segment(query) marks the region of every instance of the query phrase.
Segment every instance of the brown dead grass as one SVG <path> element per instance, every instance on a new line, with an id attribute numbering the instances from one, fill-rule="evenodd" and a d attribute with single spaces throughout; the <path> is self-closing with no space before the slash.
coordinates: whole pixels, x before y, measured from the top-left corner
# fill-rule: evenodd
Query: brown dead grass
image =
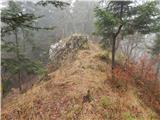
<path id="1" fill-rule="evenodd" d="M 89 50 L 83 50 L 79 51 L 74 61 L 73 62 L 67 61 L 57 70 L 49 74 L 51 79 L 49 80 L 35 85 L 29 90 L 25 93 L 16 97 L 3 105 L 2 112 L 2 119 L 5 120 L 58 120 L 158 120 L 158 116 L 149 108 L 144 105 L 136 96 L 135 91 L 132 87 L 126 92 L 122 94 L 118 92 L 113 90 L 108 82 L 108 77 L 110 74 L 110 65 L 106 62 L 94 57 L 102 51 L 97 44 L 89 43 Z M 83 96 L 87 94 L 87 90 L 91 90 L 91 95 L 93 99 L 91 103 L 86 103 L 82 104 Z M 103 107 L 102 102 L 105 102 L 106 105 L 108 101 L 102 101 L 103 96 L 108 98 L 110 102 L 106 107 Z M 129 117 L 124 115 L 124 113 L 129 113 Z"/>

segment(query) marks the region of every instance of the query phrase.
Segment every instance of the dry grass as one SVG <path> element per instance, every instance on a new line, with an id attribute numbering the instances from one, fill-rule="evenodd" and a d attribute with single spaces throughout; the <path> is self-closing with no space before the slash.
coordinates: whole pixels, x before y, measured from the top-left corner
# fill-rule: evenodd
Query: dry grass
<path id="1" fill-rule="evenodd" d="M 89 42 L 89 49 L 79 51 L 77 55 L 75 60 L 71 63 L 67 60 L 58 70 L 48 75 L 52 78 L 48 81 L 44 81 L 36 85 L 25 93 L 16 97 L 3 105 L 2 112 L 2 119 L 5 120 L 58 120 L 152 120 L 158 120 L 158 116 L 149 108 L 142 104 L 138 98 L 135 94 L 133 88 L 130 88 L 126 93 L 122 95 L 117 91 L 112 90 L 110 84 L 107 84 L 110 69 L 110 65 L 96 57 L 97 53 L 101 53 L 103 51 L 95 44 Z M 83 97 L 87 94 L 87 90 L 91 90 L 92 101 L 89 103 L 82 103 Z"/>

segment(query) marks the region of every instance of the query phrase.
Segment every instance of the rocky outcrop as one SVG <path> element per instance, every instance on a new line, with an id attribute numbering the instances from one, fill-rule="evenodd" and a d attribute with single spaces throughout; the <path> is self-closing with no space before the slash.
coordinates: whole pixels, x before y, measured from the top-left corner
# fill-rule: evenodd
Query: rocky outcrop
<path id="1" fill-rule="evenodd" d="M 61 40 L 58 42 L 50 46 L 49 55 L 51 62 L 54 68 L 54 70 L 58 68 L 64 61 L 65 60 L 68 58 L 72 58 L 74 57 L 76 52 L 81 49 L 87 49 L 88 47 L 88 37 L 80 34 L 74 34 L 69 37 L 65 39 Z"/>

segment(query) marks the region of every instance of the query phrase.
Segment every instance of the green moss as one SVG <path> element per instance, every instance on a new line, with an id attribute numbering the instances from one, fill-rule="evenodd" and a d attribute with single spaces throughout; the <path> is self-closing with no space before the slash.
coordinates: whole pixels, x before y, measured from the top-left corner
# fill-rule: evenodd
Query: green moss
<path id="1" fill-rule="evenodd" d="M 136 120 L 135 117 L 132 116 L 130 112 L 125 112 L 123 116 L 124 116 L 124 120 Z"/>
<path id="2" fill-rule="evenodd" d="M 110 99 L 108 97 L 104 96 L 103 96 L 100 101 L 100 105 L 104 108 L 107 108 L 111 103 Z"/>

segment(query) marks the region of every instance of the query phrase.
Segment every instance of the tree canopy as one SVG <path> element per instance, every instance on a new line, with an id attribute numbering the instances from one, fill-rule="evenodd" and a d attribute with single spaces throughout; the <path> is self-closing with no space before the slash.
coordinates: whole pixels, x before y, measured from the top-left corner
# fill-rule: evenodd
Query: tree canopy
<path id="1" fill-rule="evenodd" d="M 15 79 L 18 81 L 20 90 L 21 90 L 22 79 L 25 74 L 41 74 L 41 75 L 46 73 L 46 71 L 41 63 L 41 61 L 36 61 L 27 56 L 23 50 L 24 49 L 23 46 L 20 41 L 21 41 L 20 37 L 22 34 L 23 38 L 23 44 L 25 44 L 25 39 L 24 37 L 26 33 L 26 31 L 31 30 L 37 30 L 37 31 L 41 29 L 49 30 L 53 30 L 55 28 L 53 27 L 41 27 L 37 26 L 36 21 L 45 16 L 38 16 L 33 13 L 27 12 L 23 12 L 23 10 L 20 5 L 19 2 L 9 1 L 8 6 L 8 7 L 3 9 L 1 13 L 2 27 L 1 35 L 2 37 L 2 53 L 6 53 L 2 56 L 2 71 L 6 71 L 4 72 L 7 73 L 7 78 L 5 77 L 4 79 Z M 54 5 L 56 7 L 61 7 L 65 5 L 67 5 L 67 3 L 56 1 L 52 2 L 46 1 L 45 2 L 41 1 L 36 4 L 39 5 L 41 4 L 44 5 L 44 6 L 50 3 Z M 15 36 L 10 39 L 11 40 L 6 39 L 7 34 L 8 35 Z"/>
<path id="2" fill-rule="evenodd" d="M 104 38 L 102 39 L 106 47 L 111 48 L 112 46 L 112 69 L 114 68 L 115 64 L 115 55 L 116 49 L 115 47 L 117 40 L 116 40 L 119 35 L 123 36 L 136 33 L 137 32 L 141 33 L 142 34 L 147 34 L 152 33 L 159 32 L 160 11 L 157 5 L 158 2 L 156 1 L 149 1 L 145 3 L 137 5 L 134 5 L 133 2 L 129 1 L 111 1 L 106 4 L 101 6 L 98 6 L 95 10 L 96 20 L 95 24 L 97 29 L 96 33 Z"/>

